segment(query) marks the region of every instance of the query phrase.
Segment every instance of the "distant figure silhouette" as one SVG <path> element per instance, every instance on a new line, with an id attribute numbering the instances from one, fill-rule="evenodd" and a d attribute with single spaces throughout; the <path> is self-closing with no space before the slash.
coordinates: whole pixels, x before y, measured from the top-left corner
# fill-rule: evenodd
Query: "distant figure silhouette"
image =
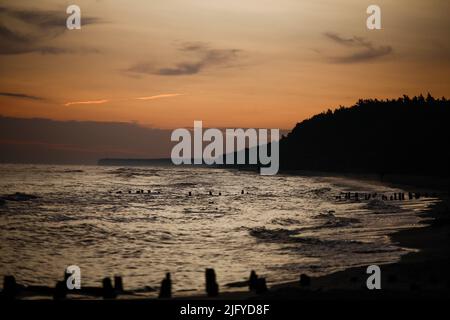
<path id="1" fill-rule="evenodd" d="M 209 195 L 211 196 L 212 195 L 212 191 L 209 191 Z"/>
<path id="2" fill-rule="evenodd" d="M 241 190 L 241 194 L 244 194 L 244 190 Z"/>
<path id="3" fill-rule="evenodd" d="M 116 298 L 116 294 L 112 286 L 112 283 L 110 278 L 109 277 L 105 277 L 102 282 L 103 286 L 102 292 L 103 294 L 103 298 L 106 299 L 114 299 Z"/>
<path id="4" fill-rule="evenodd" d="M 218 283 L 217 285 L 216 279 L 216 275 L 214 269 L 208 267 L 205 271 L 206 289 L 207 295 L 210 297 L 214 297 L 218 296 L 219 290 Z"/>
<path id="5" fill-rule="evenodd" d="M 412 200 L 413 198 L 413 194 L 410 192 L 408 192 L 408 196 L 409 200 Z"/>
<path id="6" fill-rule="evenodd" d="M 189 196 L 192 196 L 192 192 L 190 190 L 189 192 Z"/>
<path id="7" fill-rule="evenodd" d="M 220 191 L 218 195 L 221 196 L 222 195 Z"/>
<path id="8" fill-rule="evenodd" d="M 152 193 L 151 192 L 151 190 L 147 190 L 148 194 Z"/>
<path id="9" fill-rule="evenodd" d="M 311 279 L 308 275 L 304 274 L 301 274 L 300 276 L 300 280 L 299 282 L 302 287 L 309 287 L 311 283 Z"/>
<path id="10" fill-rule="evenodd" d="M 6 299 L 11 300 L 15 299 L 18 290 L 16 281 L 14 276 L 10 275 L 6 275 L 8 276 L 4 276 L 3 285 L 2 296 Z"/>
<path id="11" fill-rule="evenodd" d="M 117 275 L 115 276 L 114 277 L 114 288 L 115 292 L 120 293 L 122 293 L 124 291 L 123 286 L 123 280 L 121 276 Z"/>
<path id="12" fill-rule="evenodd" d="M 171 298 L 171 285 L 172 287 L 170 273 L 166 273 L 166 275 L 164 279 L 162 280 L 160 289 L 159 298 Z"/>
<path id="13" fill-rule="evenodd" d="M 249 281 L 248 280 L 249 290 L 252 291 L 256 290 L 257 285 L 257 281 L 258 277 L 255 271 L 253 269 L 250 274 Z"/>

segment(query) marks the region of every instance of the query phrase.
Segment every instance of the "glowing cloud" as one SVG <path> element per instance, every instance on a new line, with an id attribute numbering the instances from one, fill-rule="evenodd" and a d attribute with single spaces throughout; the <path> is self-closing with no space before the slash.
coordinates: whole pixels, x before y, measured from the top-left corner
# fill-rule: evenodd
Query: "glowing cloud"
<path id="1" fill-rule="evenodd" d="M 108 99 L 100 99 L 102 100 L 98 100 L 80 101 L 68 102 L 63 105 L 67 106 L 84 104 L 88 105 L 89 104 L 102 104 L 112 101 Z M 172 93 L 174 94 L 163 94 L 150 96 L 140 97 L 139 97 L 133 99 L 139 100 L 152 100 L 164 98 L 174 97 L 183 95 L 185 94 L 176 93 Z M 118 100 L 121 101 L 132 100 L 132 99 L 126 98 L 122 99 Z"/>
<path id="2" fill-rule="evenodd" d="M 139 97 L 135 99 L 139 100 L 152 100 L 164 98 L 174 97 L 184 95 L 179 93 L 175 93 L 173 94 L 163 94 L 151 96 L 143 97 Z"/>
<path id="3" fill-rule="evenodd" d="M 98 100 L 84 101 L 70 102 L 63 104 L 66 106 L 74 105 L 85 104 L 103 104 L 109 102 L 109 100 L 105 99 L 101 99 L 103 100 Z"/>

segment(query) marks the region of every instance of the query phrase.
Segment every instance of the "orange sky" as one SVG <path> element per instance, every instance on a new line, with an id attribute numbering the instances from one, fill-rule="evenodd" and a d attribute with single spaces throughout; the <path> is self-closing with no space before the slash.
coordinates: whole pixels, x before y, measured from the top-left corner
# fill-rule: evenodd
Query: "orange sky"
<path id="1" fill-rule="evenodd" d="M 77 1 L 82 13 L 82 30 L 68 31 L 65 26 L 67 1 L 0 1 L 0 115 L 18 117 L 38 117 L 62 120 L 131 121 L 158 128 L 171 128 L 192 126 L 194 120 L 203 120 L 206 127 L 253 127 L 290 128 L 303 119 L 326 109 L 351 104 L 360 98 L 387 98 L 431 92 L 435 96 L 450 96 L 450 23 L 447 15 L 450 11 L 450 2 L 446 0 L 415 1 L 399 0 L 375 1 L 382 9 L 382 30 L 366 30 L 366 7 L 374 1 L 348 0 L 229 0 L 225 1 L 191 0 L 111 1 Z"/>

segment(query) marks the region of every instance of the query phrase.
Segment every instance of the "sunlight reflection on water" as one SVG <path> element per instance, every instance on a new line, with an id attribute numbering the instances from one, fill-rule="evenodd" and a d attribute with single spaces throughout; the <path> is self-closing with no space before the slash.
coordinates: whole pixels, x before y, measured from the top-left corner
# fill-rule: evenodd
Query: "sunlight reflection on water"
<path id="1" fill-rule="evenodd" d="M 417 226 L 420 219 L 414 212 L 423 210 L 427 203 L 423 201 L 411 201 L 383 207 L 369 206 L 364 202 L 336 202 L 335 196 L 342 191 L 397 192 L 402 190 L 363 182 L 353 186 L 351 181 L 341 180 L 336 185 L 325 178 L 280 175 L 276 176 L 262 176 L 249 172 L 201 168 L 139 167 L 131 168 L 86 166 L 0 165 L 0 196 L 20 192 L 39 197 L 25 201 L 7 201 L 0 206 L 0 275 L 14 274 L 20 283 L 53 285 L 62 276 L 64 268 L 73 264 L 81 267 L 83 285 L 99 285 L 103 276 L 123 275 L 125 287 L 129 289 L 158 286 L 165 272 L 171 272 L 175 290 L 203 289 L 205 267 L 215 267 L 220 285 L 245 279 L 252 268 L 273 283 L 298 279 L 299 273 L 322 274 L 351 266 L 393 262 L 407 251 L 392 244 L 386 235 L 398 229 Z M 142 189 L 146 193 L 140 194 L 134 192 Z"/>

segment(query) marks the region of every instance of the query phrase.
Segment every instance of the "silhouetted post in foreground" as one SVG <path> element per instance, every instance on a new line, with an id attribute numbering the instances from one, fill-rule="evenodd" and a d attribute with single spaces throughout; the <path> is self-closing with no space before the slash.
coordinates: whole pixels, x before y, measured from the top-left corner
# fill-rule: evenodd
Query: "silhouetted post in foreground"
<path id="1" fill-rule="evenodd" d="M 216 281 L 216 275 L 214 269 L 210 268 L 205 269 L 206 289 L 207 294 L 209 297 L 213 297 L 218 296 L 219 290 L 218 285 Z"/>
<path id="2" fill-rule="evenodd" d="M 249 281 L 248 280 L 249 290 L 252 291 L 256 290 L 257 282 L 258 277 L 255 271 L 253 269 L 250 274 Z"/>
<path id="3" fill-rule="evenodd" d="M 2 294 L 3 298 L 12 300 L 15 299 L 18 289 L 17 291 L 17 286 L 16 282 L 15 277 L 11 275 L 6 275 L 8 276 L 4 276 L 3 285 L 3 289 Z"/>
<path id="4" fill-rule="evenodd" d="M 117 275 L 115 276 L 114 277 L 114 290 L 118 293 L 122 293 L 124 291 L 123 288 L 123 280 L 121 276 Z"/>
<path id="5" fill-rule="evenodd" d="M 112 286 L 112 283 L 110 278 L 109 277 L 105 277 L 102 282 L 103 286 L 103 290 L 102 288 L 103 294 L 103 298 L 106 299 L 114 299 L 116 298 L 116 294 Z"/>
<path id="6" fill-rule="evenodd" d="M 166 275 L 164 279 L 162 280 L 160 289 L 159 298 L 171 298 L 171 280 L 170 273 L 166 273 Z"/>
<path id="7" fill-rule="evenodd" d="M 56 284 L 53 295 L 53 299 L 56 300 L 62 300 L 66 298 L 67 293 L 67 289 L 66 280 L 62 281 L 58 281 Z"/>
<path id="8" fill-rule="evenodd" d="M 261 294 L 267 292 L 267 287 L 265 278 L 257 278 L 256 280 L 256 284 L 255 291 L 257 294 Z"/>
<path id="9" fill-rule="evenodd" d="M 299 280 L 300 286 L 305 287 L 309 287 L 311 283 L 311 279 L 308 275 L 304 274 L 301 274 L 300 277 L 300 282 Z"/>

